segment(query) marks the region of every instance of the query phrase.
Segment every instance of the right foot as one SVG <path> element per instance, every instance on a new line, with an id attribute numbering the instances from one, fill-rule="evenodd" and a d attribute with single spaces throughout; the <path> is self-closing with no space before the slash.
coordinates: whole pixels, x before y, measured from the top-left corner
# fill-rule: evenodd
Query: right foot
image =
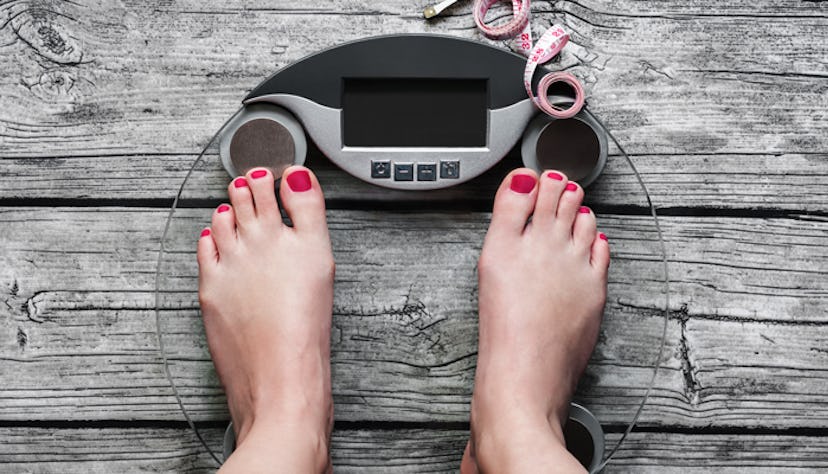
<path id="1" fill-rule="evenodd" d="M 508 175 L 497 192 L 490 227 L 485 240 L 479 263 L 479 349 L 471 413 L 471 439 L 461 466 L 462 472 L 584 472 L 583 466 L 565 449 L 562 428 L 568 417 L 569 403 L 596 342 L 606 297 L 607 273 L 610 259 L 607 238 L 597 231 L 595 216 L 588 208 L 581 206 L 583 190 L 560 173 L 546 171 L 540 178 L 530 169 L 518 169 Z"/>
<path id="2" fill-rule="evenodd" d="M 328 447 L 333 417 L 330 376 L 330 333 L 332 309 L 334 264 L 325 216 L 324 201 L 318 181 L 306 168 L 292 167 L 285 170 L 280 191 L 283 204 L 293 223 L 293 228 L 283 224 L 274 191 L 274 177 L 270 170 L 255 169 L 234 180 L 228 188 L 231 205 L 220 205 L 213 214 L 211 228 L 205 229 L 198 243 L 199 295 L 208 343 L 216 369 L 225 391 L 236 434 L 236 450 L 222 467 L 222 472 L 322 472 L 330 470 Z"/>

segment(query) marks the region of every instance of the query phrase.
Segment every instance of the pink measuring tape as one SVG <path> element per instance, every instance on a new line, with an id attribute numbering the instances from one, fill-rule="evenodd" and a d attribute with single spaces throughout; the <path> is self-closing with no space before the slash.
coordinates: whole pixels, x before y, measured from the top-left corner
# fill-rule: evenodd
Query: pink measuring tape
<path id="1" fill-rule="evenodd" d="M 530 0 L 512 0 L 513 18 L 506 24 L 491 27 L 485 23 L 485 17 L 489 9 L 495 4 L 506 0 L 475 0 L 473 10 L 475 24 L 488 39 L 499 40 L 516 38 L 518 47 L 528 59 L 524 72 L 523 81 L 527 93 L 539 109 L 551 116 L 560 119 L 569 118 L 577 114 L 584 106 L 584 90 L 579 80 L 569 72 L 556 72 L 547 74 L 539 81 L 537 94 L 533 91 L 532 80 L 538 65 L 547 62 L 559 53 L 569 40 L 569 36 L 561 26 L 553 25 L 541 37 L 537 43 L 533 45 L 530 21 Z M 547 91 L 551 85 L 560 82 L 570 85 L 575 94 L 574 102 L 566 109 L 548 101 Z M 446 0 L 436 5 L 427 7 L 424 12 L 426 19 L 437 15 L 458 0 Z"/>

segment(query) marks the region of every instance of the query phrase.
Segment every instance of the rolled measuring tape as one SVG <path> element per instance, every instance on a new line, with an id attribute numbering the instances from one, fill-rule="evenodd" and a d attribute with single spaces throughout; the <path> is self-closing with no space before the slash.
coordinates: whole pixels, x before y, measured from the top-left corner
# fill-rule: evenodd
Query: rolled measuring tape
<path id="1" fill-rule="evenodd" d="M 553 25 L 544 34 L 533 48 L 529 56 L 523 76 L 524 84 L 527 93 L 536 105 L 545 113 L 555 118 L 562 119 L 571 118 L 582 110 L 584 103 L 584 90 L 579 80 L 573 75 L 567 72 L 557 72 L 549 73 L 542 77 L 538 84 L 537 96 L 533 93 L 532 84 L 534 73 L 539 64 L 558 54 L 569 40 L 569 36 L 560 25 Z M 551 85 L 560 82 L 565 83 L 571 87 L 574 93 L 574 102 L 568 107 L 564 108 L 549 101 L 547 93 Z"/>
<path id="2" fill-rule="evenodd" d="M 516 38 L 518 49 L 528 58 L 523 78 L 524 85 L 528 95 L 540 110 L 552 117 L 558 119 L 571 118 L 580 112 L 584 105 L 584 90 L 579 80 L 569 72 L 553 72 L 542 77 L 538 84 L 537 94 L 533 90 L 532 81 L 538 65 L 546 63 L 558 54 L 568 42 L 570 35 L 559 25 L 553 25 L 541 37 L 537 43 L 533 45 L 530 20 L 531 16 L 531 7 L 530 0 L 511 0 L 513 16 L 509 22 L 496 26 L 485 24 L 485 17 L 491 6 L 506 0 L 475 0 L 473 8 L 474 21 L 483 35 L 492 40 L 502 40 Z M 547 94 L 550 87 L 557 83 L 564 83 L 572 89 L 574 97 L 573 102 L 567 108 L 549 101 Z M 448 0 L 435 5 L 427 7 L 424 12 L 425 18 L 431 18 L 439 14 L 450 5 L 454 4 L 458 0 Z"/>
<path id="3" fill-rule="evenodd" d="M 486 37 L 495 40 L 501 40 L 515 38 L 520 34 L 520 41 L 519 45 L 524 54 L 528 54 L 532 47 L 530 20 L 531 13 L 529 0 L 512 0 L 513 14 L 513 18 L 507 23 L 497 26 L 490 26 L 485 23 L 485 17 L 489 9 L 495 4 L 504 0 L 476 0 L 473 9 L 473 14 L 476 25 Z"/>

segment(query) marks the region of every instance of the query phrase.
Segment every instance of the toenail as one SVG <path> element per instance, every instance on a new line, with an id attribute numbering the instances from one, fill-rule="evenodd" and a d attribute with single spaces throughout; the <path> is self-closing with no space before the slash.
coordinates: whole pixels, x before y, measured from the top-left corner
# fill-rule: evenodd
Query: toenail
<path id="1" fill-rule="evenodd" d="M 603 240 L 608 242 L 608 237 L 603 233 L 599 233 L 599 238 Z"/>
<path id="2" fill-rule="evenodd" d="M 572 182 L 568 182 L 565 188 L 566 191 L 575 191 L 578 189 L 578 185 Z"/>
<path id="3" fill-rule="evenodd" d="M 211 230 L 209 229 L 205 229 L 201 231 L 200 237 L 205 237 L 210 235 L 211 234 Z"/>
<path id="4" fill-rule="evenodd" d="M 583 214 L 587 214 L 591 212 L 590 208 L 589 208 L 585 206 L 581 206 L 578 212 Z"/>
<path id="5" fill-rule="evenodd" d="M 217 212 L 219 213 L 223 213 L 226 212 L 230 210 L 230 206 L 226 205 L 221 205 L 217 208 Z"/>
<path id="6" fill-rule="evenodd" d="M 286 179 L 289 186 L 292 191 L 297 192 L 301 192 L 308 191 L 312 186 L 311 180 L 308 171 L 302 170 L 298 170 L 288 175 Z"/>
<path id="7" fill-rule="evenodd" d="M 243 177 L 239 177 L 234 180 L 234 184 L 235 188 L 240 188 L 249 186 L 248 185 L 247 180 Z"/>
<path id="8" fill-rule="evenodd" d="M 563 176 L 562 174 L 555 172 L 549 172 L 547 175 L 547 177 L 558 181 L 562 181 L 564 177 Z"/>
<path id="9" fill-rule="evenodd" d="M 252 172 L 250 176 L 254 179 L 258 179 L 264 177 L 268 174 L 267 170 L 257 170 Z"/>
<path id="10" fill-rule="evenodd" d="M 510 189 L 518 193 L 525 194 L 529 193 L 533 190 L 535 186 L 536 180 L 533 176 L 525 174 L 518 174 L 513 176 L 510 185 Z"/>

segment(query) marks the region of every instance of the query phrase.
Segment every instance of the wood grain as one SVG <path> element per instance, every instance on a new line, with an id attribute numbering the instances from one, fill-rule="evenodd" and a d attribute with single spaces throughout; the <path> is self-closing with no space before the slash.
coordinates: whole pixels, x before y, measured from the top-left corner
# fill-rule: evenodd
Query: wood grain
<path id="1" fill-rule="evenodd" d="M 171 472 L 192 474 L 214 472 L 213 464 L 188 429 L 161 428 L 140 428 L 48 429 L 24 428 L 0 428 L 0 463 L 11 472 L 109 473 L 114 472 Z M 828 441 L 823 437 L 780 435 L 752 435 L 649 433 L 632 433 L 604 473 L 704 473 L 713 471 L 726 473 L 757 472 L 763 473 L 792 472 L 815 472 L 828 466 L 824 454 L 828 448 Z M 462 430 L 405 429 L 389 431 L 346 429 L 333 431 L 332 454 L 336 472 L 352 473 L 385 473 L 390 471 L 408 473 L 456 473 L 468 433 Z M 203 434 L 213 448 L 220 452 L 222 429 L 203 429 Z M 619 434 L 608 434 L 606 440 L 611 446 L 619 438 Z"/>
<path id="2" fill-rule="evenodd" d="M 825 221 L 786 219 L 672 218 L 664 220 L 673 277 L 672 315 L 664 364 L 643 423 L 654 426 L 825 426 L 826 377 L 825 254 L 814 250 L 828 245 Z M 3 338 L 0 379 L 11 381 L 0 390 L 2 419 L 178 419 L 180 415 L 163 375 L 156 351 L 153 284 L 159 235 L 165 212 L 151 209 L 59 209 L 34 208 L 0 210 L 0 238 L 6 251 L 0 272 L 6 305 L 0 305 Z M 489 215 L 477 213 L 417 213 L 330 211 L 329 220 L 338 265 L 333 340 L 334 388 L 338 418 L 349 420 L 466 421 L 476 351 L 476 260 Z M 651 372 L 661 328 L 659 268 L 652 225 L 642 217 L 601 216 L 601 226 L 610 236 L 614 251 L 607 310 L 602 335 L 578 396 L 606 422 L 620 424 L 629 420 Z M 174 372 L 190 409 L 201 420 L 226 419 L 224 402 L 205 347 L 197 307 L 194 241 L 210 210 L 184 209 L 172 225 L 173 237 L 164 243 L 171 257 L 163 269 L 162 320 Z"/>
<path id="3" fill-rule="evenodd" d="M 446 33 L 484 41 L 473 28 L 468 5 L 453 8 L 447 17 L 427 23 L 420 16 L 420 6 L 401 0 L 373 2 L 339 0 L 314 3 L 314 8 L 296 9 L 287 2 L 223 2 L 221 6 L 182 2 L 162 4 L 135 2 L 127 4 L 86 0 L 79 2 L 9 2 L 0 7 L 0 57 L 6 58 L 0 80 L 0 171 L 18 179 L 0 192 L 0 198 L 131 199 L 170 198 L 188 162 L 254 85 L 277 69 L 310 53 L 344 41 L 382 33 L 417 32 Z M 578 74 L 587 85 L 591 106 L 640 162 L 662 205 L 669 207 L 775 208 L 805 212 L 826 210 L 827 88 L 824 52 L 814 46 L 827 42 L 828 13 L 822 3 L 763 2 L 748 9 L 697 2 L 659 2 L 657 6 L 628 1 L 608 3 L 568 2 L 534 2 L 536 28 L 558 21 L 572 31 L 572 41 L 556 66 Z M 619 163 L 595 190 L 595 202 L 610 205 L 640 205 L 642 200 L 628 170 Z M 379 198 L 377 191 L 351 179 L 329 178 L 330 197 L 345 199 Z M 491 179 L 459 192 L 461 198 L 489 200 Z M 199 197 L 219 196 L 226 177 L 218 173 Z M 410 194 L 388 193 L 382 199 L 423 199 Z M 457 192 L 427 198 L 456 199 Z"/>
<path id="4" fill-rule="evenodd" d="M 828 209 L 828 176 L 826 155 L 810 154 L 766 155 L 718 154 L 714 155 L 637 155 L 632 158 L 642 175 L 655 203 L 663 212 L 684 213 L 697 209 L 726 213 L 763 211 L 775 214 L 825 213 Z M 161 155 L 140 154 L 131 156 L 106 156 L 64 157 L 43 159 L 11 158 L 0 159 L 0 175 L 7 177 L 0 191 L 0 199 L 9 202 L 54 204 L 62 199 L 74 203 L 169 206 L 179 190 L 197 155 Z M 338 169 L 315 151 L 309 157 L 307 163 L 319 177 L 329 204 L 339 206 L 382 207 L 392 203 L 422 208 L 428 207 L 489 209 L 498 184 L 508 171 L 522 165 L 519 157 L 513 154 L 487 173 L 463 185 L 446 189 L 426 192 L 396 191 L 368 185 Z M 587 190 L 587 205 L 610 211 L 628 206 L 641 210 L 645 209 L 646 200 L 631 170 L 621 156 L 612 155 L 600 179 Z M 183 186 L 183 197 L 204 206 L 204 199 L 214 203 L 228 199 L 226 188 L 230 179 L 215 155 L 208 155 Z"/>

